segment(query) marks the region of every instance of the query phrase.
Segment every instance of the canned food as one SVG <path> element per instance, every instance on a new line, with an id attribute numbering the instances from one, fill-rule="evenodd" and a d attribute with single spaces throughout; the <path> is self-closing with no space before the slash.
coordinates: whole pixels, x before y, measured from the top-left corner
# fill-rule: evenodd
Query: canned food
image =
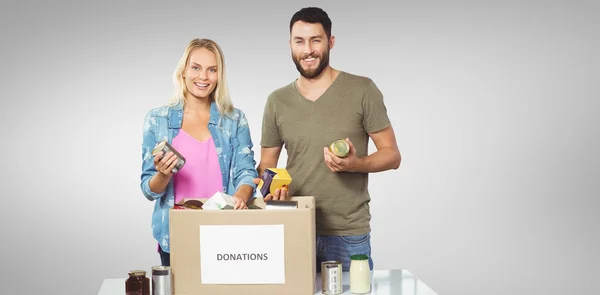
<path id="1" fill-rule="evenodd" d="M 170 266 L 153 266 L 152 269 L 152 295 L 173 295 L 172 280 L 172 274 Z"/>
<path id="2" fill-rule="evenodd" d="M 349 144 L 344 140 L 342 139 L 334 141 L 329 147 L 329 150 L 338 157 L 343 158 L 347 157 L 349 153 L 350 149 Z"/>
<path id="3" fill-rule="evenodd" d="M 339 261 L 326 261 L 321 263 L 322 289 L 322 294 L 331 295 L 343 294 L 342 275 L 342 263 Z"/>
<path id="4" fill-rule="evenodd" d="M 177 163 L 173 169 L 172 170 L 173 174 L 180 170 L 184 165 L 186 161 L 186 159 L 165 140 L 164 140 L 160 142 L 156 145 L 156 146 L 152 152 L 153 157 L 154 156 L 160 152 L 162 151 L 163 153 L 163 158 L 168 152 L 172 152 L 176 155 L 177 159 Z"/>

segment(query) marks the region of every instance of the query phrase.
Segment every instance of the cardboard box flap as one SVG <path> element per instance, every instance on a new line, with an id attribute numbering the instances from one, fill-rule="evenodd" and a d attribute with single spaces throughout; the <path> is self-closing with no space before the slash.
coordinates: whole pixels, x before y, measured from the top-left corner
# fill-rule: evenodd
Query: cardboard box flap
<path id="1" fill-rule="evenodd" d="M 284 200 L 298 201 L 298 209 L 315 209 L 315 200 L 313 196 L 292 196 L 294 197 L 289 197 Z M 257 197 L 258 198 L 254 198 L 249 201 L 248 205 L 252 204 L 264 209 L 265 207 L 266 209 L 266 203 L 263 198 Z"/>
<path id="2" fill-rule="evenodd" d="M 314 196 L 295 196 L 286 198 L 286 200 L 297 201 L 298 203 L 298 209 L 315 209 L 315 200 Z M 208 198 L 184 198 L 179 201 L 174 205 L 181 205 L 189 201 L 189 203 L 193 205 L 199 204 L 193 201 L 199 201 L 203 204 L 210 199 Z M 263 198 L 258 197 L 256 198 L 252 198 L 248 203 L 248 205 L 255 205 L 263 209 L 266 208 L 266 203 Z"/>
<path id="3" fill-rule="evenodd" d="M 301 209 L 315 209 L 315 200 L 313 196 L 296 196 L 289 198 L 291 200 L 299 202 L 298 203 L 298 208 Z"/>

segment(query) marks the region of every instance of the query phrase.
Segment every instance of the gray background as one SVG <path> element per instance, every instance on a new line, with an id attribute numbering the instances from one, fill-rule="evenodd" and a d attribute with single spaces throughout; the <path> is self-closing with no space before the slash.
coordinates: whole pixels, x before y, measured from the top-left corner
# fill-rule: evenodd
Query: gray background
<path id="1" fill-rule="evenodd" d="M 373 256 L 377 269 L 407 268 L 441 294 L 594 294 L 598 289 L 600 254 L 598 183 L 600 142 L 598 138 L 600 6 L 592 1 L 534 2 L 512 1 L 478 2 L 420 1 L 380 2 L 318 1 L 289 3 L 202 1 L 176 2 L 156 1 L 80 2 L 4 1 L 0 4 L 1 62 L 0 84 L 3 160 L 0 176 L 3 200 L 1 210 L 2 294 L 96 294 L 104 278 L 124 277 L 130 269 L 147 269 L 160 263 L 149 224 L 153 205 L 142 196 L 139 187 L 143 115 L 151 108 L 165 103 L 173 90 L 171 75 L 188 41 L 196 37 L 214 38 L 224 50 L 234 104 L 247 113 L 255 145 L 259 145 L 262 110 L 268 93 L 299 76 L 289 56 L 288 22 L 295 10 L 308 5 L 319 5 L 329 12 L 337 42 L 330 56 L 333 67 L 372 78 L 383 92 L 403 156 L 400 170 L 371 175 Z"/>

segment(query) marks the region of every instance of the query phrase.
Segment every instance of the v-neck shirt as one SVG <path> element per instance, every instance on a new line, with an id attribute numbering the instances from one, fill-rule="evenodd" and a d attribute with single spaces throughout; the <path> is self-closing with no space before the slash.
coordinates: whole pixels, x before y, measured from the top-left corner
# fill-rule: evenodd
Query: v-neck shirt
<path id="1" fill-rule="evenodd" d="M 315 101 L 307 99 L 299 92 L 295 81 L 274 91 L 268 97 L 263 116 L 261 146 L 266 147 L 283 146 L 287 152 L 287 161 L 286 168 L 292 178 L 288 194 L 294 196 L 314 196 L 316 203 L 316 217 L 317 233 L 336 235 L 360 235 L 370 231 L 370 219 L 368 183 L 368 173 L 331 172 L 324 162 L 324 148 L 329 146 L 334 140 L 349 138 L 355 147 L 357 156 L 362 157 L 368 155 L 369 133 L 381 130 L 390 124 L 382 94 L 370 78 L 360 76 L 341 71 L 325 92 Z"/>

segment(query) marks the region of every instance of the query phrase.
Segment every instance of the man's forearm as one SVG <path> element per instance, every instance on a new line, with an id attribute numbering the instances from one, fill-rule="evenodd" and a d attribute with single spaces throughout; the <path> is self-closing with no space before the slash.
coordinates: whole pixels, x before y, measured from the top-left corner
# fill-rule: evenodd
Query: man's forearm
<path id="1" fill-rule="evenodd" d="M 263 175 L 262 174 L 266 168 L 264 166 L 263 162 L 260 162 L 258 166 L 257 167 L 257 171 L 259 178 Z"/>
<path id="2" fill-rule="evenodd" d="M 265 170 L 269 168 L 276 168 L 275 165 L 277 164 L 268 163 L 261 161 L 258 166 L 257 168 L 258 176 L 261 177 Z"/>
<path id="3" fill-rule="evenodd" d="M 397 149 L 389 148 L 383 148 L 367 156 L 360 158 L 358 158 L 356 167 L 351 172 L 368 173 L 379 172 L 399 168 L 401 160 L 401 155 Z"/>
<path id="4" fill-rule="evenodd" d="M 282 146 L 275 146 L 273 147 L 261 147 L 261 159 L 259 164 L 257 168 L 258 176 L 261 177 L 264 171 L 269 168 L 276 168 L 277 163 L 278 165 L 279 155 L 280 155 Z"/>

